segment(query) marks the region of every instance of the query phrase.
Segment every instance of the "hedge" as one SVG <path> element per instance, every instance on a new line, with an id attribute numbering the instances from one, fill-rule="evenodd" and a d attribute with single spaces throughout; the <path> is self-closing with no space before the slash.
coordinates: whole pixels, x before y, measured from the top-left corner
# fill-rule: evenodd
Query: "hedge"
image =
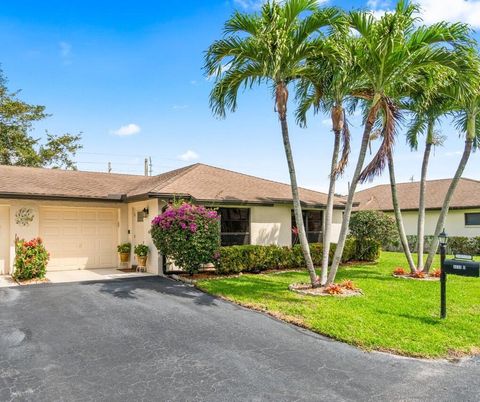
<path id="1" fill-rule="evenodd" d="M 292 247 L 284 247 L 273 245 L 266 246 L 256 245 L 245 245 L 241 246 L 232 246 L 220 248 L 215 265 L 217 274 L 228 274 L 244 272 L 256 273 L 271 269 L 293 269 L 305 267 L 305 263 L 302 251 L 300 245 L 295 245 Z M 379 257 L 380 247 L 377 243 L 371 242 L 362 242 L 362 244 L 354 238 L 348 238 L 346 242 L 342 259 L 343 263 L 354 260 L 374 261 Z M 310 245 L 311 254 L 315 266 L 320 266 L 322 262 L 323 246 L 321 243 L 314 243 Z M 335 252 L 336 245 L 332 244 L 330 250 L 330 260 Z"/>
<path id="2" fill-rule="evenodd" d="M 452 254 L 459 254 L 480 255 L 480 237 L 471 237 L 453 236 L 448 238 L 447 253 Z M 417 235 L 407 235 L 408 244 L 411 252 L 416 252 L 417 240 Z M 385 248 L 385 250 L 402 252 L 404 251 L 399 241 Z M 425 236 L 424 244 L 425 252 L 429 252 L 429 246 L 433 236 Z"/>

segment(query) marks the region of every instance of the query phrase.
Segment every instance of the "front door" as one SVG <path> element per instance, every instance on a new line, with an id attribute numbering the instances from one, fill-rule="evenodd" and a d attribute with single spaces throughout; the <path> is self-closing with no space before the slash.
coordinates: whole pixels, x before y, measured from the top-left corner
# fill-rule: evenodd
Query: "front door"
<path id="1" fill-rule="evenodd" d="M 145 224 L 147 219 L 143 210 L 145 207 L 141 207 L 137 208 L 133 208 L 133 215 L 132 213 L 133 221 L 133 242 L 132 246 L 133 246 L 132 250 L 136 245 L 140 244 L 145 243 L 146 237 L 146 228 Z M 135 262 L 136 265 L 136 259 Z"/>

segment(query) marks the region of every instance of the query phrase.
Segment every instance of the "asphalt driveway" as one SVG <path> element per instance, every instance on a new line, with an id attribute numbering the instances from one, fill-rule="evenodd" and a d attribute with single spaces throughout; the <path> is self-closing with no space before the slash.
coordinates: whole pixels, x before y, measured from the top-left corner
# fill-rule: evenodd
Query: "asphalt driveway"
<path id="1" fill-rule="evenodd" d="M 156 277 L 108 281 L 30 286 L 0 289 L 0 400 L 65 401 L 113 400 L 208 401 L 374 400 L 397 400 L 478 401 L 480 397 L 480 359 L 472 359 L 456 363 L 414 360 L 377 353 L 366 353 L 344 344 L 332 341 L 265 316 L 216 299 L 173 281 Z"/>

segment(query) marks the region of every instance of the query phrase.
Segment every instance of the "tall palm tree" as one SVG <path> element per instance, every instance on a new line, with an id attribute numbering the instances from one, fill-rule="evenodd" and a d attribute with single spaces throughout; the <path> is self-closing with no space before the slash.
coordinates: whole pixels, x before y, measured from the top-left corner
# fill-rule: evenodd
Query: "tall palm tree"
<path id="1" fill-rule="evenodd" d="M 398 88 L 408 88 L 408 83 L 415 81 L 419 73 L 429 66 L 440 65 L 451 66 L 453 63 L 448 45 L 467 40 L 469 33 L 468 26 L 461 24 L 436 23 L 430 26 L 417 26 L 418 20 L 415 16 L 419 10 L 418 6 L 402 0 L 400 0 L 392 13 L 388 13 L 377 20 L 371 13 L 355 11 L 349 13 L 349 20 L 351 28 L 356 31 L 359 37 L 351 49 L 358 67 L 362 71 L 366 81 L 363 94 L 368 101 L 368 106 L 357 164 L 351 182 L 337 246 L 328 277 L 327 284 L 334 281 L 344 249 L 357 184 L 361 181 L 366 181 L 381 173 L 388 162 L 395 140 L 395 130 L 398 124 L 398 109 L 395 99 L 402 96 Z M 383 117 L 382 141 L 376 154 L 367 166 L 363 167 L 372 130 L 381 109 Z"/>
<path id="2" fill-rule="evenodd" d="M 457 85 L 457 83 L 451 76 L 451 70 L 443 69 L 435 69 L 427 71 L 420 84 L 419 91 L 415 91 L 411 93 L 409 99 L 405 102 L 404 107 L 412 116 L 406 135 L 407 142 L 411 150 L 418 150 L 419 138 L 423 134 L 425 138 L 419 186 L 419 205 L 417 225 L 417 242 L 416 246 L 417 256 L 416 270 L 422 271 L 424 267 L 425 210 L 425 203 L 428 167 L 433 146 L 443 145 L 444 137 L 437 132 L 436 127 L 441 117 L 445 116 L 451 110 L 451 100 L 444 94 L 444 89 L 451 85 Z"/>
<path id="3" fill-rule="evenodd" d="M 472 152 L 474 148 L 479 146 L 480 136 L 480 59 L 476 50 L 472 48 L 462 48 L 459 52 L 459 60 L 464 63 L 459 70 L 459 84 L 448 88 L 456 106 L 455 116 L 457 128 L 461 129 L 465 136 L 465 143 L 463 152 L 455 173 L 451 181 L 443 202 L 442 208 L 438 218 L 433 238 L 429 246 L 429 253 L 425 264 L 424 271 L 429 272 L 433 262 L 438 246 L 438 236 L 444 227 L 451 201 Z"/>
<path id="4" fill-rule="evenodd" d="M 293 156 L 290 143 L 287 119 L 287 111 L 289 92 L 289 85 L 303 75 L 305 70 L 305 62 L 312 50 L 312 42 L 322 36 L 321 29 L 330 25 L 338 16 L 339 12 L 333 8 L 318 9 L 317 0 L 288 0 L 282 3 L 268 0 L 262 7 L 260 14 L 244 14 L 237 12 L 225 23 L 224 38 L 214 42 L 207 51 L 205 59 L 205 70 L 208 75 L 217 77 L 210 96 L 210 104 L 213 111 L 217 116 L 224 117 L 227 110 L 236 111 L 238 92 L 241 87 L 250 87 L 257 84 L 268 84 L 272 86 L 275 108 L 280 122 L 283 142 L 289 171 L 292 193 L 294 212 L 300 242 L 312 285 L 317 287 L 319 283 L 312 260 L 304 225 Z"/>
<path id="5" fill-rule="evenodd" d="M 306 116 L 309 109 L 313 107 L 315 113 L 321 112 L 330 114 L 334 139 L 329 178 L 329 187 L 324 219 L 322 267 L 321 268 L 320 282 L 323 286 L 327 280 L 331 239 L 333 208 L 335 193 L 335 185 L 338 177 L 342 175 L 347 165 L 350 152 L 350 131 L 345 109 L 354 106 L 352 95 L 359 81 L 354 77 L 353 61 L 341 43 L 354 39 L 339 22 L 336 27 L 336 32 L 323 41 L 316 43 L 315 53 L 307 64 L 310 70 L 299 82 L 297 96 L 299 103 L 297 111 L 297 122 L 302 126 L 306 126 Z"/>

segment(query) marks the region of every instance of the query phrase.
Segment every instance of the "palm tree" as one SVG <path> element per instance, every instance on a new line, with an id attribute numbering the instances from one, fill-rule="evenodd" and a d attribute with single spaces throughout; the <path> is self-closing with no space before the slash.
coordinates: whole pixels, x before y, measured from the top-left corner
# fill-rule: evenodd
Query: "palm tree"
<path id="1" fill-rule="evenodd" d="M 319 283 L 313 264 L 304 225 L 293 156 L 290 143 L 287 119 L 287 110 L 289 93 L 288 86 L 305 73 L 305 62 L 312 51 L 312 42 L 322 36 L 321 29 L 330 25 L 338 16 L 338 11 L 333 8 L 318 9 L 317 0 L 288 0 L 280 4 L 275 1 L 267 1 L 262 7 L 260 14 L 244 14 L 237 12 L 225 23 L 224 38 L 214 42 L 207 51 L 205 59 L 205 70 L 208 75 L 217 77 L 210 96 L 210 106 L 217 116 L 224 117 L 227 110 L 236 111 L 238 92 L 242 86 L 250 88 L 257 84 L 270 84 L 272 88 L 276 112 L 280 121 L 283 142 L 289 171 L 292 193 L 294 212 L 300 242 L 312 285 L 317 287 Z"/>
<path id="2" fill-rule="evenodd" d="M 351 109 L 354 102 L 350 96 L 355 90 L 357 82 L 352 66 L 353 60 L 349 58 L 342 43 L 349 40 L 355 40 L 344 31 L 341 24 L 337 24 L 335 33 L 322 42 L 316 42 L 317 47 L 313 56 L 307 64 L 310 70 L 299 82 L 297 93 L 299 104 L 297 111 L 297 122 L 302 126 L 306 126 L 306 116 L 309 109 L 313 107 L 315 113 L 320 111 L 331 114 L 332 130 L 334 134 L 334 143 L 330 167 L 328 196 L 324 219 L 323 246 L 323 251 L 320 281 L 321 285 L 325 284 L 327 280 L 331 238 L 333 207 L 335 195 L 335 185 L 338 177 L 342 175 L 347 165 L 350 152 L 350 131 L 345 108 L 347 104 Z"/>
<path id="3" fill-rule="evenodd" d="M 447 88 L 454 100 L 456 122 L 457 128 L 461 129 L 465 136 L 465 143 L 463 153 L 445 196 L 442 207 L 436 226 L 433 238 L 429 246 L 429 253 L 425 264 L 424 271 L 429 272 L 438 248 L 438 236 L 444 227 L 450 204 L 460 179 L 468 162 L 470 156 L 474 147 L 478 147 L 480 138 L 480 59 L 475 49 L 471 48 L 460 48 L 458 59 L 464 64 L 459 67 L 458 85 Z"/>
<path id="4" fill-rule="evenodd" d="M 369 180 L 382 172 L 390 158 L 395 139 L 395 131 L 398 125 L 398 109 L 395 99 L 403 95 L 403 88 L 408 88 L 408 84 L 414 82 L 421 71 L 428 67 L 437 65 L 452 66 L 453 63 L 448 45 L 467 40 L 470 31 L 465 24 L 450 24 L 443 22 L 427 26 L 417 26 L 418 20 L 415 15 L 419 10 L 417 6 L 406 1 L 400 0 L 393 13 L 388 13 L 376 20 L 371 13 L 355 11 L 349 13 L 350 27 L 358 33 L 358 40 L 354 42 L 351 50 L 358 68 L 362 71 L 365 82 L 365 87 L 362 94 L 368 102 L 368 106 L 357 164 L 350 185 L 338 243 L 328 277 L 327 283 L 332 283 L 335 278 L 343 252 L 357 184 Z M 382 141 L 376 154 L 368 165 L 363 168 L 371 133 L 380 110 L 383 116 Z"/>
<path id="5" fill-rule="evenodd" d="M 408 144 L 411 150 L 418 150 L 419 136 L 425 135 L 425 144 L 423 154 L 421 172 L 419 186 L 419 206 L 417 226 L 417 242 L 416 246 L 417 256 L 416 270 L 422 271 L 424 266 L 425 211 L 426 184 L 428 168 L 432 147 L 442 145 L 445 138 L 436 131 L 436 127 L 441 117 L 445 115 L 450 111 L 451 103 L 450 99 L 444 94 L 444 89 L 451 85 L 458 84 L 450 76 L 452 71 L 445 69 L 435 69 L 427 72 L 423 78 L 419 86 L 420 90 L 412 93 L 408 101 L 404 103 L 404 107 L 412 116 L 406 136 Z"/>

